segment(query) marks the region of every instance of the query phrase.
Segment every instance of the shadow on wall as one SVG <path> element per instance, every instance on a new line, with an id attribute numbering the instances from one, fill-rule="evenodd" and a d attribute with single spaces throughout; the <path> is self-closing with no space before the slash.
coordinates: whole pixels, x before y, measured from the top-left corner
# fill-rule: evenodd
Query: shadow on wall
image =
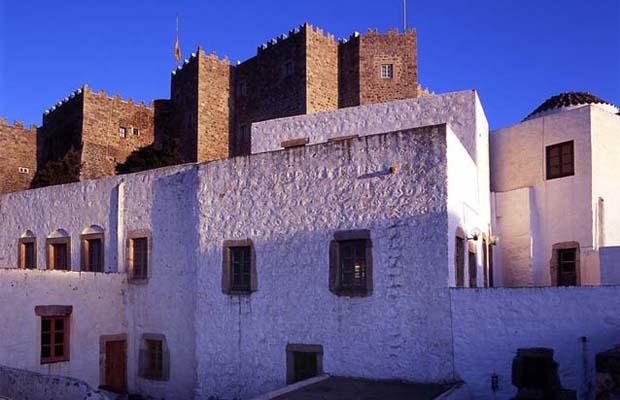
<path id="1" fill-rule="evenodd" d="M 109 400 L 106 396 L 94 389 L 84 382 L 77 379 L 52 375 L 42 374 L 25 370 L 11 368 L 0 366 L 0 396 L 5 396 L 11 399 L 19 400 L 24 399 L 67 400 Z"/>

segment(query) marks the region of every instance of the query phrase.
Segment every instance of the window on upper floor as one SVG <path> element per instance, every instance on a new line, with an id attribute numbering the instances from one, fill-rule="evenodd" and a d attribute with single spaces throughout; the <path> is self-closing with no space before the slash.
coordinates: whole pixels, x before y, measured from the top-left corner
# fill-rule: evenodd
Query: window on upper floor
<path id="1" fill-rule="evenodd" d="M 148 238 L 144 237 L 139 237 L 131 239 L 131 261 L 132 279 L 146 279 L 148 276 Z"/>
<path id="2" fill-rule="evenodd" d="M 104 233 L 91 233 L 81 235 L 81 271 L 100 272 L 104 272 Z"/>
<path id="3" fill-rule="evenodd" d="M 372 274 L 372 244 L 369 230 L 351 230 L 349 231 L 339 231 L 334 233 L 334 239 L 331 241 L 329 251 L 329 283 L 330 291 L 339 296 L 366 296 L 371 294 L 373 289 Z"/>
<path id="4" fill-rule="evenodd" d="M 118 135 L 123 138 L 126 138 L 127 134 L 127 129 L 128 128 L 120 126 L 122 127 L 119 127 Z"/>
<path id="5" fill-rule="evenodd" d="M 47 239 L 47 268 L 51 270 L 71 270 L 71 248 L 70 237 L 63 232 L 61 236 L 51 237 Z M 61 230 L 57 231 L 58 235 L 61 235 Z"/>
<path id="6" fill-rule="evenodd" d="M 475 252 L 470 249 L 468 253 L 468 268 L 469 276 L 469 287 L 477 287 L 477 257 Z"/>
<path id="7" fill-rule="evenodd" d="M 25 167 L 19 167 L 18 169 L 19 173 L 24 174 L 28 174 L 30 172 L 29 168 Z"/>
<path id="8" fill-rule="evenodd" d="M 33 236 L 24 236 L 19 239 L 18 244 L 18 264 L 19 268 L 24 269 L 37 269 L 36 238 Z"/>
<path id="9" fill-rule="evenodd" d="M 384 79 L 392 79 L 393 77 L 393 64 L 382 64 L 381 67 L 381 78 Z"/>
<path id="10" fill-rule="evenodd" d="M 255 254 L 252 241 L 248 239 L 243 240 L 229 240 L 224 242 L 222 289 L 225 294 L 250 294 L 257 289 Z"/>
<path id="11" fill-rule="evenodd" d="M 455 238 L 455 279 L 456 287 L 464 287 L 464 268 L 465 260 L 464 262 L 465 252 L 465 238 L 458 235 L 458 232 Z"/>
<path id="12" fill-rule="evenodd" d="M 546 149 L 546 174 L 548 180 L 558 178 L 574 175 L 574 141 L 569 141 L 545 147 Z"/>
<path id="13" fill-rule="evenodd" d="M 140 135 L 140 131 L 139 128 L 133 127 L 132 129 L 132 133 L 134 136 L 138 136 Z"/>

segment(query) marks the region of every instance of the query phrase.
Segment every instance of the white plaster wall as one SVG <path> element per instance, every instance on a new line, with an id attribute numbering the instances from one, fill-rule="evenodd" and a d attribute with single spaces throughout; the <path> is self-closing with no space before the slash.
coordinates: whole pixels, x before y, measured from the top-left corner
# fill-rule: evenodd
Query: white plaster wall
<path id="1" fill-rule="evenodd" d="M 324 371 L 338 375 L 432 381 L 452 379 L 451 338 L 446 284 L 448 280 L 446 156 L 446 126 L 404 132 L 364 137 L 343 142 L 298 148 L 199 165 L 200 241 L 196 318 L 198 377 L 197 398 L 206 399 L 210 396 L 247 397 L 284 386 L 286 378 L 286 343 L 322 344 L 324 351 Z M 328 246 L 335 230 L 370 229 L 373 244 L 374 290 L 372 296 L 360 298 L 338 297 L 328 290 Z M 252 238 L 256 250 L 258 290 L 250 296 L 229 296 L 221 293 L 222 245 L 225 239 Z M 395 175 L 388 172 L 390 166 L 398 167 Z"/>
<path id="2" fill-rule="evenodd" d="M 194 323 L 195 261 L 197 237 L 196 226 L 192 221 L 196 221 L 196 166 L 188 165 L 153 170 L 141 173 L 21 192 L 0 196 L 0 213 L 4 227 L 0 232 L 0 265 L 17 268 L 17 245 L 20 235 L 27 229 L 33 231 L 37 238 L 38 267 L 46 269 L 45 239 L 54 229 L 63 228 L 71 235 L 71 255 L 73 271 L 80 271 L 80 232 L 93 223 L 105 229 L 105 263 L 107 271 L 119 271 L 124 274 L 127 270 L 126 238 L 129 230 L 146 229 L 152 231 L 152 249 L 148 282 L 128 283 L 118 295 L 104 280 L 93 292 L 116 303 L 120 307 L 86 308 L 91 312 L 74 313 L 76 323 L 93 325 L 92 337 L 98 339 L 89 343 L 90 352 L 99 355 L 99 335 L 126 333 L 128 338 L 128 384 L 130 391 L 137 391 L 158 398 L 191 398 L 195 379 Z M 137 377 L 139 345 L 143 333 L 165 334 L 171 355 L 170 380 L 165 382 L 147 380 Z M 77 352 L 68 363 L 53 364 L 51 372 L 84 379 L 94 386 L 99 386 L 99 365 Z M 115 329 L 98 329 L 101 311 L 118 317 Z M 49 277 L 48 287 L 61 299 L 72 300 L 65 288 Z M 14 366 L 38 370 L 38 358 L 29 360 L 27 365 Z M 40 271 L 42 282 L 53 274 L 70 274 L 62 272 Z M 33 314 L 33 308 L 16 312 L 17 317 Z M 6 354 L 0 351 L 0 364 L 13 365 L 5 361 Z M 20 271 L 26 277 L 40 272 Z M 81 276 L 108 276 L 85 272 Z M 31 345 L 31 341 L 24 340 L 22 345 Z M 84 307 L 88 307 L 89 301 L 83 300 Z M 85 363 L 89 363 L 88 368 L 82 368 Z M 2 288 L 0 296 L 6 293 Z"/>
<path id="3" fill-rule="evenodd" d="M 597 107 L 591 107 L 592 153 L 592 206 L 595 223 L 594 230 L 596 246 L 620 246 L 620 178 L 617 174 L 620 170 L 620 116 Z M 598 206 L 600 197 L 605 205 Z"/>
<path id="4" fill-rule="evenodd" d="M 456 285 L 455 256 L 455 248 L 456 232 L 458 227 L 462 228 L 469 237 L 475 229 L 485 233 L 488 225 L 487 212 L 482 209 L 485 203 L 483 199 L 488 190 L 481 192 L 478 184 L 479 180 L 478 170 L 473 160 L 454 133 L 448 128 L 447 143 L 448 199 L 447 203 L 448 211 L 448 235 L 447 239 L 448 247 L 449 272 L 447 284 L 452 287 Z M 484 286 L 484 279 L 482 265 L 482 238 L 476 242 L 468 241 L 468 245 L 472 244 L 476 247 L 477 263 L 477 287 Z M 465 272 L 464 277 L 465 285 L 469 286 L 469 277 L 468 258 L 465 253 Z"/>
<path id="5" fill-rule="evenodd" d="M 95 388 L 100 384 L 99 347 L 99 336 L 122 333 L 126 328 L 123 293 L 126 288 L 126 275 L 117 273 L 100 274 L 58 271 L 25 271 L 14 269 L 0 269 L 0 312 L 3 319 L 0 325 L 0 364 L 10 367 L 25 369 L 47 374 L 69 376 L 83 380 Z M 40 365 L 40 317 L 35 315 L 34 307 L 38 305 L 73 305 L 70 321 L 70 361 Z"/>
<path id="6" fill-rule="evenodd" d="M 505 285 L 519 284 L 550 285 L 549 268 L 553 243 L 576 241 L 580 243 L 582 284 L 598 284 L 598 258 L 593 242 L 592 187 L 592 175 L 590 129 L 590 107 L 583 107 L 528 120 L 516 125 L 491 133 L 491 189 L 496 192 L 504 192 L 532 186 L 533 191 L 530 195 L 530 230 L 539 240 L 532 240 L 531 255 L 531 282 L 517 282 L 505 281 Z M 545 180 L 545 150 L 546 146 L 574 139 L 575 165 L 575 175 L 557 179 Z M 504 209 L 502 212 L 505 217 L 520 219 L 528 206 L 525 202 L 512 203 L 511 209 Z M 502 252 L 515 254 L 525 251 L 525 247 L 520 243 L 518 248 L 509 249 L 500 236 Z M 525 258 L 527 254 L 520 254 L 519 259 Z M 504 273 L 511 274 L 504 267 Z M 501 260 L 506 263 L 505 255 Z"/>
<path id="7" fill-rule="evenodd" d="M 576 390 L 581 399 L 593 399 L 593 388 L 589 396 L 585 396 L 589 383 L 594 383 L 594 358 L 596 353 L 615 347 L 620 341 L 620 286 L 601 287 L 555 287 L 541 288 L 451 289 L 452 311 L 452 321 L 454 332 L 455 369 L 459 377 L 465 380 L 475 399 L 511 399 L 517 392 L 511 381 L 512 361 L 518 348 L 533 347 L 550 347 L 555 351 L 554 359 L 559 363 L 559 374 L 563 387 Z M 491 376 L 494 372 L 499 378 L 499 392 L 491 392 Z M 584 347 L 582 336 L 587 340 Z"/>
<path id="8" fill-rule="evenodd" d="M 484 117 L 476 92 L 472 90 L 462 91 L 362 106 L 345 108 L 337 110 L 283 118 L 254 123 L 251 128 L 252 142 L 252 154 L 281 149 L 282 141 L 301 138 L 308 138 L 310 144 L 325 142 L 330 138 L 355 134 L 362 136 L 432 125 L 447 123 L 475 160 L 477 155 L 476 146 L 477 142 L 476 133 L 478 129 L 483 129 L 486 122 L 476 121 L 476 118 Z"/>

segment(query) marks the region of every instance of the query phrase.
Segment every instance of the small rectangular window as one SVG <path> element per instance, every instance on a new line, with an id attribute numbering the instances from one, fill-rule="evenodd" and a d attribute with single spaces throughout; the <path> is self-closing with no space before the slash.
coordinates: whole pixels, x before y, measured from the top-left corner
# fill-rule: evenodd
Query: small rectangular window
<path id="1" fill-rule="evenodd" d="M 57 270 L 71 270 L 71 256 L 70 237 L 61 237 L 59 238 L 51 238 L 47 239 L 47 243 L 48 269 Z"/>
<path id="2" fill-rule="evenodd" d="M 19 268 L 26 269 L 37 269 L 36 244 L 36 238 L 32 237 L 25 237 L 19 239 L 18 246 L 18 263 Z"/>
<path id="3" fill-rule="evenodd" d="M 559 286 L 573 286 L 577 285 L 577 259 L 576 255 L 577 253 L 575 248 L 570 248 L 568 249 L 561 249 L 557 250 L 558 266 L 558 277 L 557 281 Z"/>
<path id="4" fill-rule="evenodd" d="M 369 296 L 372 292 L 372 244 L 369 230 L 351 230 L 349 231 L 339 231 L 334 233 L 334 240 L 331 241 L 329 251 L 329 283 L 330 291 L 339 296 Z"/>
<path id="5" fill-rule="evenodd" d="M 135 136 L 139 136 L 140 132 L 138 128 L 134 127 L 132 129 L 132 134 Z"/>
<path id="6" fill-rule="evenodd" d="M 546 147 L 546 165 L 547 179 L 554 179 L 574 175 L 574 141 L 570 141 Z"/>
<path id="7" fill-rule="evenodd" d="M 241 246 L 239 247 L 230 247 L 231 279 L 232 277 L 231 287 L 232 291 L 239 292 L 251 292 L 251 250 L 250 246 Z"/>
<path id="8" fill-rule="evenodd" d="M 163 372 L 163 348 L 161 340 L 146 340 L 147 354 L 146 371 L 145 375 L 148 377 L 158 379 L 162 378 Z"/>
<path id="9" fill-rule="evenodd" d="M 92 234 L 86 234 L 81 236 L 82 242 L 82 271 L 99 272 L 104 272 L 104 237 L 103 233 L 94 233 Z"/>
<path id="10" fill-rule="evenodd" d="M 476 253 L 475 253 L 471 251 L 468 252 L 469 280 L 469 287 L 477 287 L 477 264 Z"/>
<path id="11" fill-rule="evenodd" d="M 28 174 L 30 170 L 28 169 L 30 168 L 23 167 L 19 167 L 18 169 L 19 173 L 24 174 Z"/>
<path id="12" fill-rule="evenodd" d="M 69 351 L 68 318 L 67 316 L 61 316 L 57 317 L 41 317 L 41 347 L 40 358 L 41 364 L 64 361 L 68 360 Z"/>
<path id="13" fill-rule="evenodd" d="M 284 64 L 284 76 L 287 77 L 293 76 L 294 72 L 293 62 L 291 61 L 289 61 Z"/>
<path id="14" fill-rule="evenodd" d="M 323 347 L 320 345 L 304 344 L 288 344 L 286 347 L 287 363 L 287 383 L 289 384 L 305 380 L 319 375 L 323 373 Z"/>
<path id="15" fill-rule="evenodd" d="M 143 237 L 141 238 L 135 238 L 131 239 L 132 243 L 132 279 L 144 279 L 148 277 L 148 238 Z"/>
<path id="16" fill-rule="evenodd" d="M 393 64 L 382 64 L 381 67 L 381 78 L 384 79 L 392 79 L 393 77 Z"/>
<path id="17" fill-rule="evenodd" d="M 119 129 L 118 133 L 120 137 L 125 138 L 127 135 L 127 129 L 124 127 L 119 127 Z"/>

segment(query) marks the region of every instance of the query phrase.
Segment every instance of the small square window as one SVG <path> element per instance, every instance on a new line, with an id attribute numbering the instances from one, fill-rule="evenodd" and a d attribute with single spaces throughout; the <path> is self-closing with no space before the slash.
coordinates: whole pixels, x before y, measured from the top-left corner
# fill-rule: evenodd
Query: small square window
<path id="1" fill-rule="evenodd" d="M 334 234 L 334 240 L 330 243 L 329 256 L 330 274 L 329 278 L 330 290 L 337 295 L 344 296 L 366 296 L 371 294 L 373 285 L 372 280 L 372 244 L 369 230 L 353 230 L 351 231 L 339 231 Z"/>
<path id="2" fill-rule="evenodd" d="M 123 138 L 126 138 L 127 134 L 127 129 L 124 127 L 119 127 L 118 135 Z"/>
<path id="3" fill-rule="evenodd" d="M 393 77 L 393 64 L 382 64 L 381 67 L 381 78 L 384 79 L 392 79 Z"/>
<path id="4" fill-rule="evenodd" d="M 41 364 L 65 361 L 69 361 L 69 321 L 68 316 L 61 316 L 49 317 L 45 316 L 41 318 L 41 337 L 40 360 Z"/>
<path id="5" fill-rule="evenodd" d="M 135 136 L 139 136 L 140 134 L 140 130 L 138 128 L 134 127 L 132 129 L 132 134 Z"/>
<path id="6" fill-rule="evenodd" d="M 546 164 L 547 180 L 574 175 L 574 141 L 570 141 L 546 147 Z"/>

